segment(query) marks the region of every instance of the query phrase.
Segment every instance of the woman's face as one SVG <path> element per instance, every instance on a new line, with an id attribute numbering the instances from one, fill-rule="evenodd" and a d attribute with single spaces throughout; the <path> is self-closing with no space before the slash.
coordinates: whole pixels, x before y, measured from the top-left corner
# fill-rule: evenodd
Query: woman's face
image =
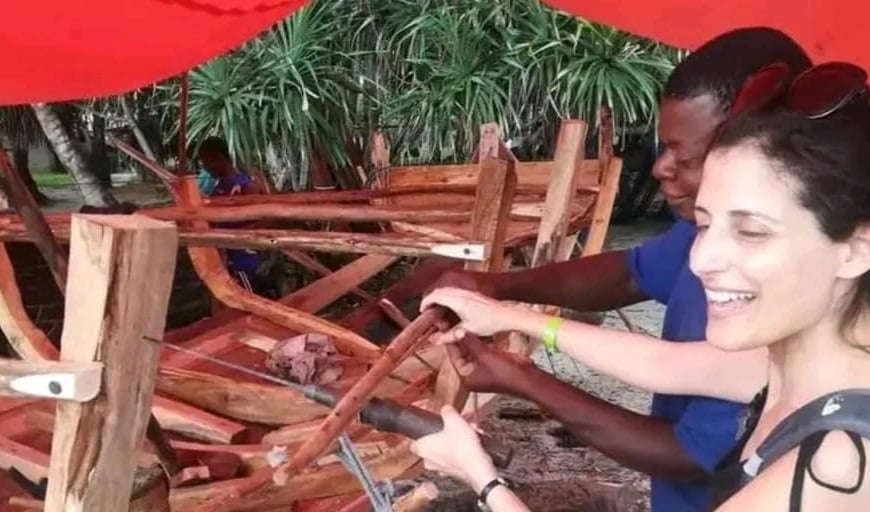
<path id="1" fill-rule="evenodd" d="M 786 174 L 775 171 L 770 162 L 752 144 L 743 145 L 711 152 L 705 163 L 696 209 L 698 233 L 690 255 L 690 268 L 701 280 L 706 292 L 708 312 L 707 339 L 716 346 L 728 350 L 741 350 L 770 344 L 814 325 L 828 313 L 837 290 L 837 272 L 843 249 L 822 233 L 814 216 L 798 202 L 796 183 Z"/>

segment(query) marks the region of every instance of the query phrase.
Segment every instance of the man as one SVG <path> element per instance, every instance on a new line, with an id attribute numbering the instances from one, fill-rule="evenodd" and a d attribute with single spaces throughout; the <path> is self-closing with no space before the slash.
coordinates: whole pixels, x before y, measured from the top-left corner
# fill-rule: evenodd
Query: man
<path id="1" fill-rule="evenodd" d="M 605 311 L 650 299 L 667 305 L 662 337 L 675 343 L 705 339 L 706 301 L 702 287 L 688 268 L 688 254 L 696 232 L 693 210 L 707 149 L 729 112 L 731 103 L 745 80 L 761 67 L 780 60 L 801 71 L 811 63 L 799 46 L 782 33 L 762 27 L 727 32 L 699 48 L 678 65 L 668 79 L 660 105 L 659 136 L 665 148 L 652 169 L 677 220 L 667 232 L 637 247 L 517 272 L 489 274 L 450 271 L 441 276 L 433 287 L 454 286 L 473 289 L 498 299 L 559 306 L 581 311 Z M 706 509 L 708 500 L 704 479 L 736 441 L 740 404 L 700 397 L 655 395 L 650 417 L 602 401 L 527 364 L 517 364 L 512 358 L 475 343 L 468 343 L 466 356 L 471 364 L 462 371 L 467 386 L 474 391 L 506 393 L 529 399 L 558 420 L 582 443 L 595 448 L 624 465 L 652 475 L 652 512 L 698 512 Z"/>
<path id="2" fill-rule="evenodd" d="M 198 175 L 198 183 L 202 191 L 212 196 L 231 196 L 241 194 L 259 193 L 259 189 L 250 177 L 237 169 L 233 163 L 225 141 L 218 137 L 209 137 L 202 141 L 198 149 L 198 158 L 204 169 L 212 178 L 211 183 L 205 182 Z M 226 253 L 228 270 L 241 285 L 249 291 L 255 292 L 263 288 L 258 285 L 257 272 L 262 262 L 258 253 L 251 250 L 240 250 L 228 249 Z M 214 225 L 218 227 L 228 228 L 245 226 L 245 222 L 228 222 Z"/>

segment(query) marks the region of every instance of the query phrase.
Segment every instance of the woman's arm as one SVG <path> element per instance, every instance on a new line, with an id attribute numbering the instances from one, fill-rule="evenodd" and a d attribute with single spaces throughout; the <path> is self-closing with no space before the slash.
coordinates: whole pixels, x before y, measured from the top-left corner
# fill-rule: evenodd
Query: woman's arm
<path id="1" fill-rule="evenodd" d="M 412 443 L 411 451 L 424 459 L 424 466 L 429 469 L 441 472 L 463 481 L 470 486 L 478 496 L 483 488 L 498 476 L 491 459 L 483 449 L 473 428 L 450 406 L 444 406 L 441 412 L 445 427 L 439 432 L 425 436 Z M 529 510 L 513 492 L 502 485 L 498 485 L 491 490 L 487 496 L 486 503 L 492 512 L 529 512 Z"/>
<path id="2" fill-rule="evenodd" d="M 705 342 L 677 343 L 665 341 L 646 335 L 614 330 L 563 319 L 556 330 L 556 346 L 562 352 L 597 371 L 608 374 L 627 383 L 656 393 L 697 395 L 748 403 L 767 380 L 767 349 L 736 352 L 721 351 Z M 504 331 L 518 331 L 537 340 L 542 338 L 553 318 L 525 307 L 499 302 L 473 292 L 452 288 L 440 288 L 425 297 L 421 307 L 438 304 L 453 310 L 462 321 L 453 331 L 440 334 L 437 341 L 449 342 L 461 339 L 465 330 L 485 336 Z"/>

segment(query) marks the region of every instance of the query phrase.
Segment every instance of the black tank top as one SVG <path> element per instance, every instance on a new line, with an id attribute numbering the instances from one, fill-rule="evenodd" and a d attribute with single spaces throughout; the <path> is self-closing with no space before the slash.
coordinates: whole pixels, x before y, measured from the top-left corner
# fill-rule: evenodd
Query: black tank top
<path id="1" fill-rule="evenodd" d="M 789 512 L 800 512 L 804 480 L 807 473 L 817 484 L 829 489 L 845 493 L 854 493 L 862 487 L 865 471 L 866 460 L 862 438 L 870 438 L 870 390 L 846 390 L 825 395 L 798 409 L 783 420 L 760 445 L 755 455 L 741 462 L 740 457 L 750 436 L 756 427 L 767 399 L 767 386 L 747 406 L 740 418 L 739 438 L 735 447 L 723 458 L 710 480 L 711 512 L 720 506 L 780 456 L 799 445 L 799 450 L 790 493 Z M 852 441 L 859 455 L 859 475 L 855 487 L 843 488 L 820 481 L 811 470 L 810 463 L 827 433 L 833 431 L 845 431 Z"/>

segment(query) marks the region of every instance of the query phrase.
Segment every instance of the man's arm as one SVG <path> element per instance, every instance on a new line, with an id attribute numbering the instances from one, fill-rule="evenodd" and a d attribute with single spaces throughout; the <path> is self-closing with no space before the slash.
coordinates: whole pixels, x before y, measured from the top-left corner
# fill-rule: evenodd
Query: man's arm
<path id="1" fill-rule="evenodd" d="M 625 466 L 650 475 L 681 481 L 698 481 L 706 476 L 705 470 L 686 451 L 677 436 L 673 425 L 661 420 L 630 411 L 596 398 L 585 392 L 529 365 L 524 367 L 522 380 L 515 390 L 521 397 L 534 402 L 543 410 L 560 422 L 581 442 L 598 450 Z"/>
<path id="2" fill-rule="evenodd" d="M 481 273 L 452 270 L 445 272 L 429 289 L 451 286 L 474 290 L 498 299 L 538 304 L 547 304 L 582 311 L 605 311 L 642 301 L 648 298 L 637 286 L 628 268 L 625 251 L 613 251 L 592 256 L 546 265 L 533 269 L 499 273 Z"/>

